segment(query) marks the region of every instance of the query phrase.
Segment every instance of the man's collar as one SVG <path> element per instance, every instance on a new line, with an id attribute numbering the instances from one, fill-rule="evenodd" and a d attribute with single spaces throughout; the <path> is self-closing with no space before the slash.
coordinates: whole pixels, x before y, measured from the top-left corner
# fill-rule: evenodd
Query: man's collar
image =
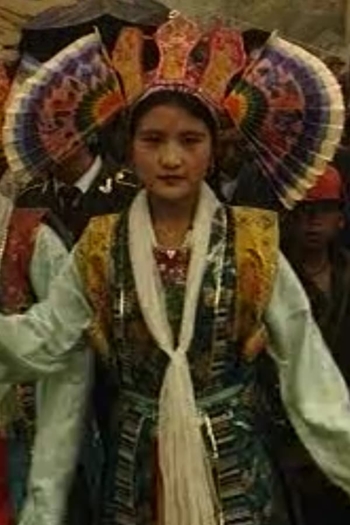
<path id="1" fill-rule="evenodd" d="M 102 160 L 99 155 L 94 161 L 88 170 L 75 182 L 74 186 L 80 189 L 84 195 L 89 189 L 100 172 L 102 167 Z"/>
<path id="2" fill-rule="evenodd" d="M 100 156 L 98 156 L 93 162 L 89 169 L 74 183 L 75 188 L 76 187 L 84 194 L 88 191 L 100 172 L 103 164 Z M 43 186 L 42 191 L 45 192 L 47 191 L 49 185 L 53 185 L 53 189 L 56 196 L 62 186 L 68 185 L 55 177 L 48 178 Z"/>

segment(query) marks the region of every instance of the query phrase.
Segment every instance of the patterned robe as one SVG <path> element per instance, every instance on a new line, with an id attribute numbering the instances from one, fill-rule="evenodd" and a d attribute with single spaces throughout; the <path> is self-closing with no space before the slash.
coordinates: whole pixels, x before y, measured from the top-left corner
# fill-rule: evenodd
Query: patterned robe
<path id="1" fill-rule="evenodd" d="M 252 343 L 265 323 L 272 345 L 268 350 L 278 364 L 282 398 L 293 425 L 310 452 L 332 481 L 350 494 L 350 440 L 349 393 L 312 318 L 309 304 L 301 286 L 285 259 L 277 253 L 277 230 L 274 216 L 267 212 L 241 209 L 228 210 L 216 206 L 217 214 L 208 211 L 204 228 L 211 239 L 201 262 L 204 273 L 195 310 L 194 331 L 186 354 L 194 388 L 195 400 L 208 462 L 213 474 L 211 488 L 219 525 L 234 524 L 246 525 L 283 524 L 283 517 L 279 517 L 273 470 L 257 417 L 260 400 L 256 392 L 257 346 Z M 0 361 L 14 359 L 20 368 L 46 374 L 63 367 L 72 357 L 86 355 L 73 349 L 89 327 L 102 371 L 99 384 L 105 393 L 105 405 L 99 419 L 106 456 L 103 471 L 95 486 L 99 494 L 96 518 L 97 525 L 162 524 L 163 505 L 169 505 L 163 490 L 167 472 L 158 450 L 162 445 L 159 429 L 159 395 L 169 357 L 158 345 L 148 329 L 151 310 L 145 310 L 149 296 L 139 296 L 144 283 L 142 248 L 130 262 L 129 250 L 143 235 L 142 230 L 128 230 L 129 224 L 144 224 L 145 216 L 141 210 L 138 221 L 132 222 L 132 215 L 98 217 L 90 224 L 61 274 L 51 288 L 49 300 L 35 305 L 24 315 L 12 317 L 0 315 Z M 77 441 L 75 431 L 63 440 L 61 429 L 64 419 L 81 412 L 81 380 L 87 374 L 79 361 L 74 381 L 64 400 L 65 413 L 58 425 L 56 403 L 37 427 L 42 436 L 42 450 L 50 442 L 50 454 L 38 461 L 34 491 L 36 505 L 29 517 L 29 523 L 44 525 L 53 523 L 47 510 L 47 501 L 60 505 L 67 490 L 66 477 L 60 479 L 60 471 L 72 465 L 72 455 L 65 450 Z M 167 314 L 174 333 L 178 330 L 178 312 L 182 310 L 181 281 L 186 272 L 186 253 L 168 254 L 173 261 L 175 255 L 184 261 L 183 271 L 167 272 L 167 264 L 158 271 L 163 281 L 157 281 L 157 290 L 168 296 Z M 197 216 L 195 220 L 192 264 L 200 246 Z M 53 484 L 56 490 L 50 499 L 46 490 L 38 503 L 39 491 Z M 192 287 L 192 282 L 187 284 L 185 305 L 190 307 L 188 289 Z M 164 254 L 155 252 L 159 265 L 163 265 Z M 150 258 L 147 271 L 157 271 Z M 144 245 L 153 255 L 149 237 Z M 64 379 L 70 372 L 70 366 L 64 369 Z M 140 211 L 132 205 L 131 213 Z M 136 292 L 134 274 L 138 283 Z"/>
<path id="2" fill-rule="evenodd" d="M 261 314 L 269 298 L 276 264 L 276 223 L 273 215 L 263 210 L 219 209 L 213 223 L 207 264 L 197 311 L 194 337 L 188 354 L 198 407 L 202 417 L 202 430 L 214 476 L 218 506 L 218 524 L 284 524 L 276 504 L 276 486 L 270 463 L 259 434 L 257 411 L 255 356 L 245 352 L 246 344 L 261 326 Z M 102 431 L 106 452 L 98 523 L 102 525 L 141 525 L 161 524 L 162 484 L 157 455 L 157 404 L 168 358 L 157 346 L 146 326 L 139 306 L 128 250 L 127 217 L 107 216 L 94 220 L 79 245 L 77 260 L 97 316 L 91 332 L 96 346 L 100 347 L 105 369 L 104 383 L 113 402 L 109 404 L 102 422 Z M 165 292 L 168 319 L 177 338 L 182 315 L 189 249 L 185 248 L 177 252 L 154 252 Z M 113 269 L 109 263 L 112 257 Z"/>

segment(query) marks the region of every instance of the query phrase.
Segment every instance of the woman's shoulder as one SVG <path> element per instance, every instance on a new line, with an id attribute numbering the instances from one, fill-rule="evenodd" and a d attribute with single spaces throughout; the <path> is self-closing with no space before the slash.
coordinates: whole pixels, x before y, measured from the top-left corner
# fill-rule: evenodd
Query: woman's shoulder
<path id="1" fill-rule="evenodd" d="M 248 206 L 236 206 L 226 205 L 229 214 L 234 220 L 236 227 L 249 227 L 251 228 L 255 226 L 261 228 L 276 228 L 278 225 L 278 213 L 272 210 L 258 207 Z"/>
<path id="2" fill-rule="evenodd" d="M 120 214 L 116 213 L 108 214 L 101 215 L 91 218 L 88 224 L 76 246 L 76 253 L 86 256 L 91 254 L 104 253 L 109 250 L 113 240 L 113 236 L 120 218 Z"/>

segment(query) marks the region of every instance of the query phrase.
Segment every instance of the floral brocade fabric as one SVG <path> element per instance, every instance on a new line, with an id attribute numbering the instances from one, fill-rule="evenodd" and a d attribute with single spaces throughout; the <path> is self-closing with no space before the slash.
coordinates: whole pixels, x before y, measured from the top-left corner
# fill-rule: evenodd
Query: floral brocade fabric
<path id="1" fill-rule="evenodd" d="M 194 334 L 188 355 L 199 414 L 201 418 L 203 435 L 216 486 L 218 525 L 284 525 L 285 521 L 277 513 L 274 476 L 258 427 L 256 385 L 256 362 L 251 355 L 245 355 L 243 343 L 261 327 L 261 315 L 269 297 L 276 263 L 277 245 L 275 222 L 268 213 L 257 210 L 250 213 L 250 220 L 244 221 L 244 212 L 220 208 L 213 220 L 206 266 L 197 307 Z M 128 247 L 128 215 L 115 218 L 113 239 L 108 252 L 113 261 L 108 271 L 110 296 L 104 304 L 112 306 L 113 315 L 110 321 L 112 336 L 107 354 L 102 353 L 107 383 L 115 396 L 110 404 L 103 431 L 106 448 L 106 458 L 98 525 L 162 525 L 162 483 L 157 454 L 157 427 L 158 399 L 169 357 L 155 343 L 144 321 L 138 302 Z M 176 339 L 181 326 L 188 265 L 191 255 L 190 246 L 171 253 L 154 249 L 155 264 L 162 282 L 168 318 Z M 255 306 L 249 310 L 244 291 L 238 301 L 240 272 L 247 272 L 252 256 L 254 261 L 252 281 L 255 285 L 259 270 L 257 261 L 261 260 L 260 278 Z M 247 256 L 235 229 L 246 227 L 259 237 Z M 264 247 L 269 235 L 275 242 L 274 248 Z M 242 310 L 245 320 L 238 323 L 235 315 Z M 91 230 L 83 241 L 87 247 L 87 238 L 94 239 Z M 94 291 L 98 290 L 98 282 L 94 280 Z M 258 256 L 254 259 L 254 249 L 258 249 Z M 108 266 L 101 260 L 101 268 Z M 238 244 L 242 250 L 237 253 Z M 251 282 L 245 274 L 246 282 Z"/>

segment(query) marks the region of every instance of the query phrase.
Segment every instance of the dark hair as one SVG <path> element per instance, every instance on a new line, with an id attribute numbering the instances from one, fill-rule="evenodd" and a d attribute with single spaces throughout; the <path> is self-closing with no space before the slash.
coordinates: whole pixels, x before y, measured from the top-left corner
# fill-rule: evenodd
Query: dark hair
<path id="1" fill-rule="evenodd" d="M 140 101 L 131 112 L 129 128 L 129 136 L 133 137 L 139 122 L 150 110 L 159 105 L 165 105 L 178 107 L 185 110 L 194 117 L 204 122 L 209 129 L 214 145 L 217 143 L 218 125 L 214 117 L 208 107 L 196 97 L 194 95 L 184 92 L 178 91 L 174 91 L 170 90 L 163 90 L 152 93 L 143 100 Z"/>

